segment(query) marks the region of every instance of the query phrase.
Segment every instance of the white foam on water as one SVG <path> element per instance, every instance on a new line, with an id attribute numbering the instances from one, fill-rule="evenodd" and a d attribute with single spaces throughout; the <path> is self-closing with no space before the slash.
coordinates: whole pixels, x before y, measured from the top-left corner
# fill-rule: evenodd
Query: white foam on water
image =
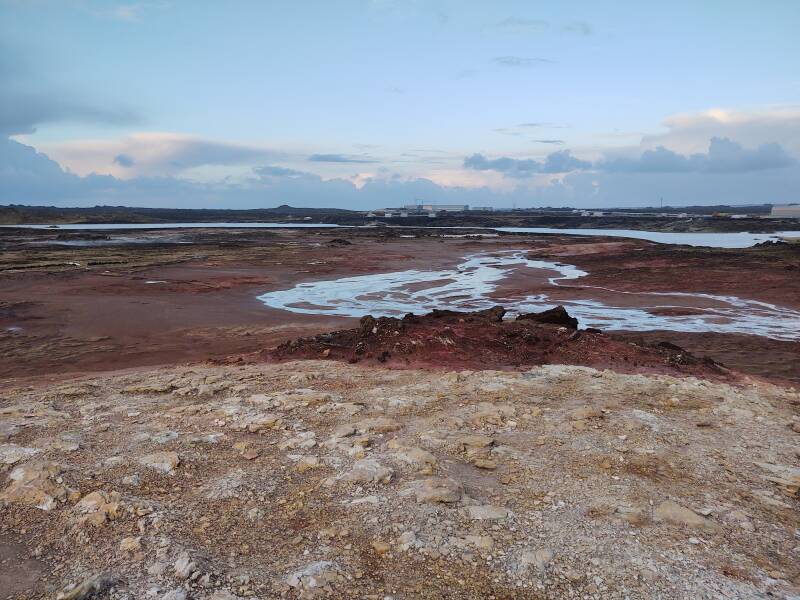
<path id="1" fill-rule="evenodd" d="M 580 298 L 552 300 L 545 294 L 503 298 L 495 294 L 499 284 L 517 269 L 533 269 L 553 272 L 547 282 L 556 287 L 589 274 L 572 265 L 528 259 L 523 251 L 509 251 L 491 254 L 484 253 L 469 255 L 453 269 L 427 271 L 411 270 L 301 283 L 290 289 L 269 292 L 257 297 L 267 306 L 301 314 L 322 314 L 355 317 L 371 314 L 375 316 L 400 316 L 410 312 L 421 314 L 435 309 L 480 310 L 500 304 L 512 313 L 537 312 L 562 304 L 577 318 L 582 326 L 614 330 L 662 330 L 751 334 L 785 340 L 800 340 L 800 312 L 773 304 L 731 296 L 700 293 L 629 292 L 596 287 L 609 292 L 643 297 L 636 307 L 608 305 L 595 300 Z M 655 314 L 651 311 L 688 308 L 686 304 L 668 303 L 669 298 L 702 299 L 698 307 L 689 306 L 698 314 L 680 315 Z"/>

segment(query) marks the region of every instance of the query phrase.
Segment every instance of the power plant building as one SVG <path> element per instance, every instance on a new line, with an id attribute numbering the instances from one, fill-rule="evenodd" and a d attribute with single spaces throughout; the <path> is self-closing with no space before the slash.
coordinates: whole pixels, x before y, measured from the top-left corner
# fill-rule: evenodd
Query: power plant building
<path id="1" fill-rule="evenodd" d="M 435 204 L 410 204 L 403 207 L 406 210 L 410 212 L 461 212 L 469 210 L 469 205 L 453 204 L 443 204 L 439 205 Z"/>
<path id="2" fill-rule="evenodd" d="M 800 204 L 792 204 L 790 205 L 776 205 L 772 206 L 771 212 L 770 216 L 774 218 L 793 218 L 800 219 Z"/>

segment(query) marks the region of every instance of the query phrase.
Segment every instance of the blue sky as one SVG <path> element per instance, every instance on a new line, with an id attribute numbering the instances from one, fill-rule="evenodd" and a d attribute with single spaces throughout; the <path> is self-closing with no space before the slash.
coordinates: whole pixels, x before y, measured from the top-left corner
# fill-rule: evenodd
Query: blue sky
<path id="1" fill-rule="evenodd" d="M 660 197 L 673 204 L 800 201 L 800 3 L 794 1 L 624 2 L 415 1 L 409 0 L 226 2 L 47 0 L 0 0 L 0 202 L 37 204 L 254 207 L 285 203 L 309 206 L 382 207 L 424 199 L 497 205 L 635 206 L 657 203 Z"/>

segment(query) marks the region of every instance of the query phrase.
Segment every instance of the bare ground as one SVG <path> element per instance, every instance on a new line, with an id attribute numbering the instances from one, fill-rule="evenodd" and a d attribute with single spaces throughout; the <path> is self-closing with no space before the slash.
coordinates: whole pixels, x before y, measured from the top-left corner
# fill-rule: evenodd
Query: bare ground
<path id="1" fill-rule="evenodd" d="M 522 372 L 389 370 L 331 361 L 302 361 L 275 365 L 197 366 L 122 373 L 7 391 L 0 402 L 1 495 L 0 532 L 4 546 L 24 535 L 25 552 L 3 550 L 4 569 L 15 574 L 5 598 L 87 598 L 98 588 L 106 598 L 384 598 L 788 598 L 800 593 L 798 518 L 800 393 L 756 380 L 728 384 L 668 375 L 641 375 L 553 365 Z M 37 582 L 28 580 L 30 560 L 47 565 Z"/>
<path id="2" fill-rule="evenodd" d="M 644 242 L 545 236 L 506 236 L 490 239 L 447 239 L 429 231 L 409 240 L 393 232 L 365 231 L 336 242 L 342 232 L 166 232 L 147 233 L 148 243 L 79 247 L 29 244 L 62 235 L 54 232 L 0 232 L 0 536 L 0 598 L 214 599 L 249 598 L 796 598 L 800 593 L 800 394 L 793 386 L 800 378 L 797 343 L 742 336 L 650 332 L 611 335 L 499 324 L 496 340 L 455 320 L 440 331 L 410 323 L 413 352 L 397 355 L 391 326 L 373 340 L 347 333 L 357 320 L 271 311 L 255 301 L 256 294 L 304 281 L 411 268 L 451 266 L 467 252 L 512 248 L 578 265 L 592 273 L 583 283 L 626 290 L 707 291 L 800 307 L 800 256 L 795 246 L 728 251 L 664 247 Z M 261 362 L 279 342 L 301 335 L 310 341 L 272 364 Z M 665 339 L 734 369 L 725 369 L 653 342 Z M 337 350 L 317 335 L 336 328 L 350 346 Z M 507 283 L 532 292 L 542 281 L 519 278 Z M 358 364 L 347 365 L 359 340 L 366 345 Z M 532 344 L 523 358 L 515 354 L 518 337 Z"/>
<path id="3" fill-rule="evenodd" d="M 623 291 L 668 291 L 728 294 L 800 309 L 800 244 L 736 250 L 663 246 L 642 241 L 551 235 L 505 235 L 493 238 L 447 238 L 442 231 L 381 229 L 301 231 L 281 230 L 175 230 L 111 233 L 113 245 L 95 246 L 97 234 L 39 230 L 0 230 L 0 378 L 41 377 L 197 361 L 257 351 L 295 337 L 355 326 L 356 319 L 318 315 L 299 315 L 267 308 L 255 298 L 270 290 L 285 289 L 301 282 L 416 268 L 451 268 L 469 253 L 511 249 L 526 249 L 532 257 L 573 263 L 591 274 L 571 286 L 553 287 L 542 276 L 513 277 L 502 284 L 502 292 L 547 293 L 555 301 L 577 294 L 580 298 L 607 300 L 603 287 Z M 649 344 L 666 338 L 689 350 L 748 373 L 800 382 L 800 348 L 799 343 L 721 334 L 664 334 L 658 332 L 641 334 Z M 85 246 L 57 245 L 65 243 L 89 243 Z"/>

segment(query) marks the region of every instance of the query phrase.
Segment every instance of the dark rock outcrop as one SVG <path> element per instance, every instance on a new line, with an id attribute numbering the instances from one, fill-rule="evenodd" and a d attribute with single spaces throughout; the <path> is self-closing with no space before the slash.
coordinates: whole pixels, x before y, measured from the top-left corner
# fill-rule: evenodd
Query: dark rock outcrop
<path id="1" fill-rule="evenodd" d="M 724 379 L 728 373 L 712 362 L 698 358 L 674 345 L 645 346 L 616 339 L 613 335 L 603 334 L 596 330 L 576 330 L 577 321 L 561 308 L 504 322 L 505 309 L 499 306 L 487 310 L 471 312 L 439 310 L 423 315 L 406 314 L 403 318 L 363 316 L 357 327 L 289 341 L 264 353 L 272 360 L 325 359 L 384 364 L 399 367 L 433 367 L 483 369 L 519 367 L 546 364 L 571 364 L 613 369 L 625 372 L 688 374 Z"/>
<path id="2" fill-rule="evenodd" d="M 522 314 L 517 317 L 517 321 L 524 320 L 534 321 L 538 323 L 558 325 L 572 329 L 578 329 L 578 320 L 570 315 L 563 306 L 560 305 L 555 308 L 538 313 L 530 313 Z"/>

